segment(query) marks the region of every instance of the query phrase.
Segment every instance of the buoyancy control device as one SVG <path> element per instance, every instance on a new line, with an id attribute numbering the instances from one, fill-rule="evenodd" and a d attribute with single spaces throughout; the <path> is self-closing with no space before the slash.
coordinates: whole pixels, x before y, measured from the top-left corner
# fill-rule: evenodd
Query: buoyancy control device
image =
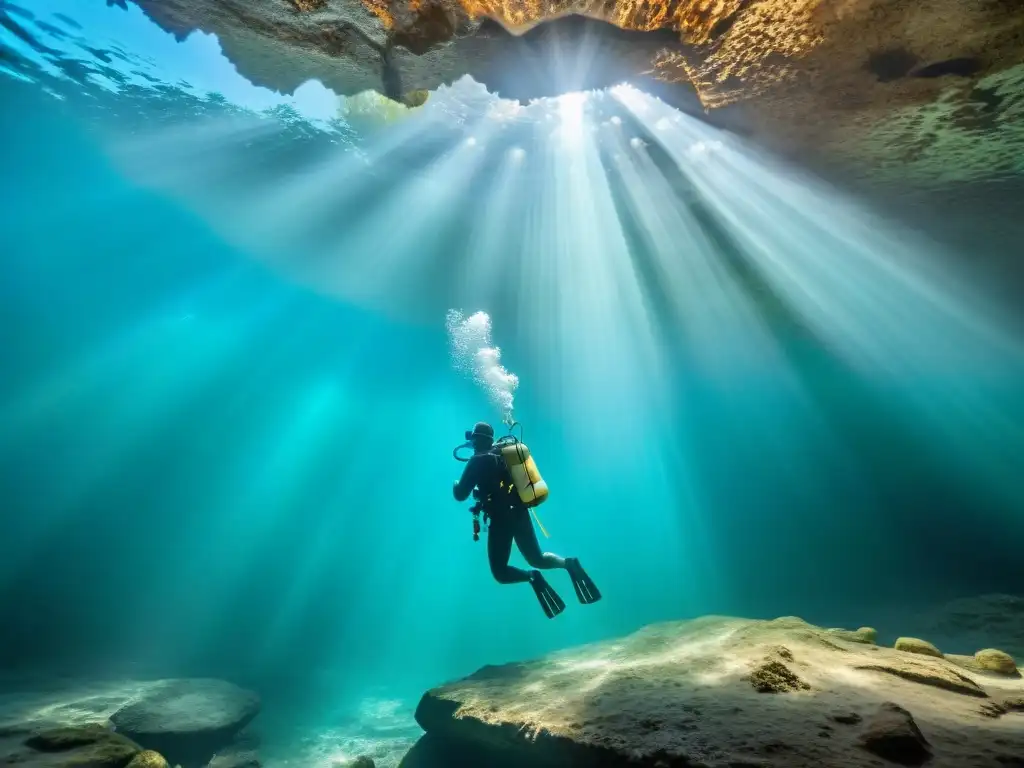
<path id="1" fill-rule="evenodd" d="M 494 442 L 491 452 L 502 460 L 516 492 L 520 500 L 530 511 L 545 537 L 549 536 L 534 509 L 548 499 L 549 490 L 538 469 L 535 461 L 528 447 L 522 440 L 523 428 L 518 422 L 508 421 L 509 434 L 500 438 Z M 486 500 L 480 498 L 475 490 L 474 497 L 478 502 L 471 509 L 474 515 L 474 541 L 479 539 L 480 528 L 479 515 L 484 509 Z M 467 441 L 453 449 L 453 455 L 456 460 L 464 462 L 469 461 L 470 456 L 459 456 L 459 450 L 472 447 L 472 432 L 466 432 Z M 518 426 L 520 433 L 519 438 L 513 433 Z"/>

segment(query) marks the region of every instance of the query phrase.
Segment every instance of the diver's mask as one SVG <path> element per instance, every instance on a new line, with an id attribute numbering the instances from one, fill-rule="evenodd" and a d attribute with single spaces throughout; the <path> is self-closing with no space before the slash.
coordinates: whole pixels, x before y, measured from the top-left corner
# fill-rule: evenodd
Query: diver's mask
<path id="1" fill-rule="evenodd" d="M 466 442 L 458 446 L 453 449 L 453 456 L 456 460 L 464 462 L 468 461 L 470 457 L 464 457 L 459 455 L 459 451 L 465 448 L 473 448 L 474 439 L 479 438 L 488 438 L 493 444 L 494 438 L 494 432 L 492 427 L 488 424 L 484 422 L 478 422 L 472 430 L 465 431 L 464 435 Z"/>

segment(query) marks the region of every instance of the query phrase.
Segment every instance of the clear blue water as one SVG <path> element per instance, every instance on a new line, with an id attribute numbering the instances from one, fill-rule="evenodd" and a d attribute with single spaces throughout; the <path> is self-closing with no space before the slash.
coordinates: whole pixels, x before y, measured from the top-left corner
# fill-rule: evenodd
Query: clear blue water
<path id="1" fill-rule="evenodd" d="M 3 7 L 0 137 L 4 149 L 0 231 L 0 580 L 3 659 L 14 667 L 96 674 L 204 674 L 230 678 L 265 692 L 269 715 L 298 728 L 359 722 L 361 708 L 408 706 L 428 686 L 497 663 L 625 633 L 654 621 L 713 613 L 765 617 L 795 614 L 824 625 L 878 625 L 937 600 L 1020 587 L 1024 528 L 1024 385 L 1019 318 L 974 285 L 961 255 L 698 125 L 662 117 L 630 122 L 630 95 L 594 94 L 586 112 L 573 99 L 538 102 L 523 112 L 463 82 L 408 119 L 370 127 L 338 118 L 333 95 L 312 87 L 293 100 L 248 87 L 211 46 L 208 59 L 174 55 L 176 43 L 132 11 L 56 3 Z M 501 418 L 486 390 L 453 366 L 444 316 L 449 308 L 490 313 L 502 363 L 519 377 L 514 409 L 553 495 L 540 510 L 552 551 L 580 556 L 606 597 L 548 622 L 526 586 L 498 587 L 450 486 L 461 470 L 450 452 L 475 421 Z M 635 142 L 610 143 L 607 132 L 624 125 L 651 147 L 665 121 L 680 136 L 634 160 L 619 162 Z M 83 47 L 98 30 L 122 41 L 124 59 Z M 416 730 L 404 708 L 395 720 L 403 738 Z M 583 136 L 567 148 L 558 126 Z M 557 573 L 551 582 L 568 597 L 569 581 Z M 701 158 L 724 145 L 718 167 Z M 670 163 L 679 146 L 693 165 Z"/>

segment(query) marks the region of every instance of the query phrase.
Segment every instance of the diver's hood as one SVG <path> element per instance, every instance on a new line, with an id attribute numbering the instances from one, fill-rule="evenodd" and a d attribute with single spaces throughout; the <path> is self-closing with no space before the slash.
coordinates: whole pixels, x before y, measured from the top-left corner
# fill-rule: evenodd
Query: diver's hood
<path id="1" fill-rule="evenodd" d="M 477 422 L 472 431 L 465 431 L 465 437 L 467 441 L 470 441 L 477 437 L 486 437 L 492 440 L 494 439 L 494 430 L 490 425 L 484 422 Z"/>

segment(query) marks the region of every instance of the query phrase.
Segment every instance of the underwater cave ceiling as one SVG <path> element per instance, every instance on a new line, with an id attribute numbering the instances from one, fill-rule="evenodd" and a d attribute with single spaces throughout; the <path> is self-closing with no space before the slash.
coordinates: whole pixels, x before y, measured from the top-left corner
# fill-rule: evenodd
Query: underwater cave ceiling
<path id="1" fill-rule="evenodd" d="M 162 27 L 181 37 L 197 29 L 217 34 L 227 57 L 253 82 L 288 94 L 312 77 L 343 95 L 372 89 L 399 100 L 417 90 L 433 89 L 468 74 L 502 96 L 523 100 L 627 81 L 702 119 L 737 131 L 773 150 L 812 164 L 827 163 L 873 177 L 929 185 L 1024 176 L 1024 0 L 576 0 L 322 0 L 132 0 Z"/>

